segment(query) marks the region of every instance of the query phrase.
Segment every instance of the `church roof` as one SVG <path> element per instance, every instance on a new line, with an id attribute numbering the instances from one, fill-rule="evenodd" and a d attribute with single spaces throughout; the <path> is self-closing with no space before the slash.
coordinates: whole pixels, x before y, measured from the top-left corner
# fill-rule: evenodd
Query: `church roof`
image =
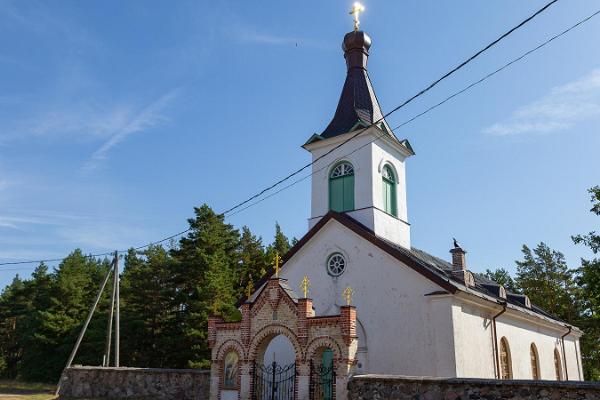
<path id="1" fill-rule="evenodd" d="M 394 138 L 394 134 L 385 120 L 380 106 L 367 71 L 367 61 L 371 44 L 371 38 L 363 31 L 354 31 L 345 35 L 342 47 L 347 66 L 347 75 L 334 117 L 322 133 L 313 135 L 306 144 L 319 140 L 330 138 L 350 132 L 354 130 L 370 126 L 376 122 L 379 128 Z"/>
<path id="2" fill-rule="evenodd" d="M 475 286 L 467 288 L 462 280 L 452 273 L 454 267 L 449 262 L 416 248 L 408 249 L 377 236 L 370 229 L 346 214 L 330 211 L 293 246 L 284 257 L 282 268 L 285 268 L 285 263 L 291 258 L 328 222 L 333 219 L 389 254 L 404 264 L 438 285 L 445 290 L 432 294 L 454 294 L 460 291 L 471 292 L 490 298 L 501 305 L 507 303 L 517 307 L 523 311 L 534 313 L 562 324 L 567 323 L 532 303 L 529 309 L 525 304 L 523 295 L 508 293 L 506 299 L 499 297 L 499 290 L 493 289 L 501 284 L 474 273 Z M 272 268 L 261 280 L 257 285 L 260 289 L 275 272 Z M 248 299 L 244 297 L 238 302 L 238 306 Z"/>

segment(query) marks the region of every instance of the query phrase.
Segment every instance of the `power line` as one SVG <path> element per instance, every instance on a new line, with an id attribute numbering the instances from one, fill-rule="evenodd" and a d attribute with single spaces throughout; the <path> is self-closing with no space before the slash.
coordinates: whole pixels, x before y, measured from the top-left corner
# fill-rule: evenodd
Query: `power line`
<path id="1" fill-rule="evenodd" d="M 524 53 L 500 67 L 468 85 L 462 89 L 455 92 L 441 101 L 433 105 L 391 129 L 395 131 L 439 107 L 454 98 L 467 91 L 497 74 L 519 61 L 544 47 L 567 33 L 600 14 L 600 9 L 589 16 L 581 20 L 575 24 L 546 40 L 537 46 Z M 330 167 L 332 163 L 326 165 L 272 193 L 244 207 L 229 215 L 229 217 L 233 216 L 303 181 L 317 173 L 325 169 Z M 342 158 L 347 157 L 359 150 L 380 139 L 387 134 L 384 132 L 348 153 L 342 156 Z"/>
<path id="2" fill-rule="evenodd" d="M 542 13 L 559 0 L 552 0 L 534 13 L 465 60 L 417 93 L 407 99 L 367 127 L 361 128 L 354 134 L 319 157 L 271 185 L 221 213 L 224 216 L 231 216 L 265 200 L 298 183 L 327 167 L 326 166 L 300 179 L 289 184 L 275 192 L 233 213 L 237 209 L 256 199 L 297 175 L 355 138 L 368 129 L 374 126 L 427 92 L 491 48 Z M 392 130 L 393 131 L 443 104 L 447 101 L 490 77 L 501 70 L 501 68 L 487 77 L 454 94 L 440 103 L 421 113 Z M 160 240 L 136 247 L 133 250 L 139 250 L 168 241 L 189 232 L 191 228 L 182 231 Z M 61 262 L 64 258 L 8 262 L 0 263 L 0 266 L 11 265 L 17 265 L 46 262 Z M 549 42 L 566 33 L 570 30 L 592 18 L 596 13 L 553 38 Z M 112 251 L 98 254 L 91 254 L 84 257 L 99 257 L 113 255 Z M 350 154 L 382 137 L 382 134 L 363 146 L 354 150 Z M 535 49 L 519 58 L 523 57 L 538 49 Z M 514 60 L 503 68 L 519 60 Z M 119 252 L 126 252 L 126 249 Z M 546 43 L 538 47 L 543 47 Z"/>
<path id="3" fill-rule="evenodd" d="M 354 134 L 339 144 L 309 163 L 271 185 L 270 185 L 243 201 L 226 210 L 221 214 L 225 215 L 259 197 L 300 173 L 358 136 L 366 130 L 376 125 L 392 114 L 404 107 L 430 90 L 441 82 L 449 77 L 488 50 L 545 11 L 551 6 L 559 0 L 552 0 L 544 6 L 512 28 L 507 31 L 465 60 L 417 93 L 410 97 L 377 120 L 368 126 L 360 129 Z"/>

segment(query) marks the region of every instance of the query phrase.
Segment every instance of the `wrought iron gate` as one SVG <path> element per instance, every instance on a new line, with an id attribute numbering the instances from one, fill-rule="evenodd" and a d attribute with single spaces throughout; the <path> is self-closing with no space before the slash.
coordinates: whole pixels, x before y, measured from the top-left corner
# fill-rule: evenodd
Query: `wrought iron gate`
<path id="1" fill-rule="evenodd" d="M 294 400 L 296 380 L 296 367 L 295 363 L 285 366 L 278 365 L 275 361 L 269 365 L 265 365 L 254 363 L 253 399 L 254 400 Z"/>
<path id="2" fill-rule="evenodd" d="M 336 376 L 333 362 L 327 366 L 320 363 L 316 366 L 311 360 L 310 383 L 310 400 L 335 400 L 335 386 Z"/>

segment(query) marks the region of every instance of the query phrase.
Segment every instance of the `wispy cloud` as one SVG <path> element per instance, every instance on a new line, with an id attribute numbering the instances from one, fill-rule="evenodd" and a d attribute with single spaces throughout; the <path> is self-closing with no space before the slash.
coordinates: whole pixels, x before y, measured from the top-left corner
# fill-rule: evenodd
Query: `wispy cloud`
<path id="1" fill-rule="evenodd" d="M 482 133 L 499 136 L 526 134 L 544 134 L 568 129 L 580 122 L 591 119 L 600 117 L 600 69 L 596 69 L 587 75 L 575 81 L 551 89 L 550 93 L 535 101 L 516 110 L 507 121 L 496 123 L 484 129 Z"/>
<path id="2" fill-rule="evenodd" d="M 226 33 L 227 35 L 232 36 L 234 40 L 244 43 L 251 43 L 261 45 L 280 46 L 303 47 L 307 47 L 325 50 L 331 50 L 336 48 L 330 44 L 326 44 L 306 38 L 307 37 L 281 35 L 258 30 L 241 23 L 231 28 L 229 28 Z"/>
<path id="3" fill-rule="evenodd" d="M 172 90 L 157 99 L 136 113 L 130 113 L 122 114 L 109 125 L 108 130 L 111 134 L 109 138 L 103 143 L 101 147 L 94 152 L 84 167 L 85 170 L 90 170 L 96 168 L 101 161 L 106 159 L 109 151 L 128 137 L 133 134 L 141 132 L 167 120 L 167 118 L 162 112 L 176 96 L 178 91 Z M 102 127 L 107 129 L 107 126 Z"/>
<path id="4" fill-rule="evenodd" d="M 264 33 L 260 33 L 252 31 L 247 31 L 243 32 L 238 32 L 240 41 L 242 41 L 262 44 L 279 45 L 290 45 L 294 44 L 297 45 L 300 40 L 297 38 L 290 37 L 280 36 Z"/>

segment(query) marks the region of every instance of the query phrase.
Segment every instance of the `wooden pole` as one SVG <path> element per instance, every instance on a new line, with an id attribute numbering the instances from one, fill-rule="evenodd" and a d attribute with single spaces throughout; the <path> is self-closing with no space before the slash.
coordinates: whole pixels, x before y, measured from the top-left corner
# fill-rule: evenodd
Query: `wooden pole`
<path id="1" fill-rule="evenodd" d="M 86 320 L 78 337 L 75 345 L 63 370 L 59 381 L 57 387 L 55 395 L 56 394 L 58 397 L 60 389 L 63 375 L 65 370 L 70 367 L 75 357 L 82 340 L 89 324 L 103 292 L 111 273 L 111 269 L 110 267 L 104 279 L 98 292 L 94 302 L 90 309 Z M 113 260 L 113 266 L 117 267 L 116 265 Z"/>
<path id="2" fill-rule="evenodd" d="M 107 327 L 107 336 L 103 364 L 104 367 L 109 367 L 110 365 L 111 348 L 112 340 L 112 331 L 114 312 L 116 292 L 116 283 L 114 278 L 113 281 L 113 286 L 111 298 L 111 303 Z M 114 269 L 115 260 L 113 258 L 113 262 L 111 264 L 111 269 L 115 270 Z M 116 274 L 113 275 L 116 277 Z"/>
<path id="3" fill-rule="evenodd" d="M 115 295 L 116 304 L 115 305 L 115 367 L 120 367 L 120 282 L 118 260 L 118 253 L 119 252 L 115 251 L 114 260 L 114 273 Z"/>

